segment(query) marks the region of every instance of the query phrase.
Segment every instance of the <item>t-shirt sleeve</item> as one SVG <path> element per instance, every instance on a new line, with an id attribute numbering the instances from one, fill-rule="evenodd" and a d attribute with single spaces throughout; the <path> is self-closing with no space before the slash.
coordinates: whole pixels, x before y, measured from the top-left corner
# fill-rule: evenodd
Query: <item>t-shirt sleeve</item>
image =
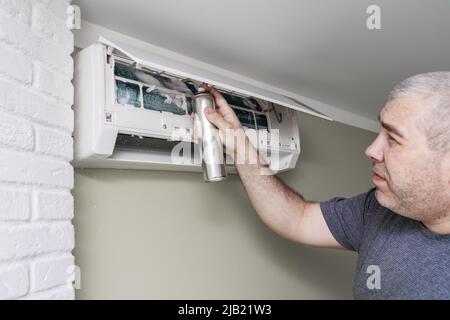
<path id="1" fill-rule="evenodd" d="M 336 197 L 320 203 L 320 207 L 325 220 L 330 231 L 336 240 L 338 242 L 346 249 L 359 252 L 361 241 L 363 236 L 365 219 L 368 211 L 369 211 L 375 199 L 375 189 L 371 189 L 369 192 L 350 198 Z"/>

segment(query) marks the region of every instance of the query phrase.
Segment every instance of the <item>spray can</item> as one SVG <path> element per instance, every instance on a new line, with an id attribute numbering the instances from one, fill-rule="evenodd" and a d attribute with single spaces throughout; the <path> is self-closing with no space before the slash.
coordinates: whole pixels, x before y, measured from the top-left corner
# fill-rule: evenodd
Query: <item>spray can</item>
<path id="1" fill-rule="evenodd" d="M 194 97 L 194 109 L 198 123 L 199 131 L 200 129 L 198 142 L 199 144 L 200 157 L 202 160 L 202 164 L 203 174 L 205 182 L 212 182 L 224 180 L 226 177 L 226 172 L 223 149 L 223 146 L 220 140 L 218 130 L 214 125 L 209 122 L 204 113 L 205 108 L 208 107 L 215 109 L 215 104 L 214 99 L 210 93 L 204 92 L 203 88 L 199 88 L 198 92 Z"/>

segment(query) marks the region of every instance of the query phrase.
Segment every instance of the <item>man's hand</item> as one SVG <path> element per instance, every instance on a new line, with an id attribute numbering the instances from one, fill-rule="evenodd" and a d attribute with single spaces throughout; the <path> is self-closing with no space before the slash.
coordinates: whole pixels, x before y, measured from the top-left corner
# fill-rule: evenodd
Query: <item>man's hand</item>
<path id="1" fill-rule="evenodd" d="M 244 149 L 248 141 L 242 126 L 233 109 L 229 105 L 223 96 L 215 89 L 206 85 L 201 86 L 214 97 L 216 107 L 215 110 L 209 107 L 205 109 L 205 115 L 210 122 L 218 128 L 220 138 L 225 148 L 225 152 L 235 159 L 238 149 Z"/>

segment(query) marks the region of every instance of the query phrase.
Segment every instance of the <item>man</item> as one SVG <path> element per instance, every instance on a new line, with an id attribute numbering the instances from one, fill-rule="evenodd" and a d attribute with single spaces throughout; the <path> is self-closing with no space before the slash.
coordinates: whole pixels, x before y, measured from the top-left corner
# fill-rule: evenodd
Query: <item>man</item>
<path id="1" fill-rule="evenodd" d="M 405 80 L 394 88 L 379 116 L 381 128 L 375 140 L 366 150 L 366 155 L 373 160 L 373 173 L 372 178 L 375 188 L 365 193 L 349 199 L 336 198 L 320 203 L 308 202 L 273 175 L 261 175 L 259 169 L 265 165 L 261 159 L 255 164 L 247 163 L 236 163 L 237 171 L 253 205 L 261 218 L 270 228 L 283 237 L 300 243 L 323 247 L 348 249 L 358 252 L 359 256 L 354 285 L 355 299 L 450 299 L 450 72 L 434 72 L 415 76 Z M 235 159 L 245 153 L 246 158 L 257 157 L 257 153 L 249 142 L 234 145 L 223 138 L 231 133 L 236 137 L 245 135 L 238 119 L 223 97 L 214 88 L 208 88 L 216 100 L 217 112 L 208 107 L 205 111 L 207 117 L 219 130 L 227 153 Z"/>

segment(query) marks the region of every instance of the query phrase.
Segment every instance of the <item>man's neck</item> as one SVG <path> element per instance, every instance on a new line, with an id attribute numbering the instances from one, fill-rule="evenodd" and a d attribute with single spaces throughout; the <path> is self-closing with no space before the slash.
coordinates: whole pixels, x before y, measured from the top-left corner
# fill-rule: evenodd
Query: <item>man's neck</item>
<path id="1" fill-rule="evenodd" d="M 423 221 L 422 223 L 430 230 L 436 233 L 441 234 L 450 234 L 450 215 L 448 215 L 444 217 L 436 220 L 430 221 Z"/>

